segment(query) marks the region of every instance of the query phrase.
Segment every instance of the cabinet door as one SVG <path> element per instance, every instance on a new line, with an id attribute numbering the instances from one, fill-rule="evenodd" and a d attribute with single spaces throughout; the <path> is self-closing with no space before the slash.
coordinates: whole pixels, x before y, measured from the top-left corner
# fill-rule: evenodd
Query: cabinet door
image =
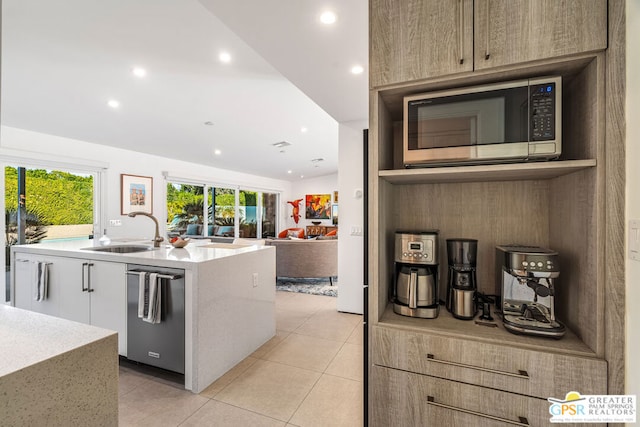
<path id="1" fill-rule="evenodd" d="M 125 264 L 109 262 L 93 261 L 89 267 L 89 278 L 88 285 L 90 288 L 90 322 L 92 325 L 116 331 L 118 332 L 119 353 L 126 356 L 126 311 L 127 307 L 126 296 L 126 269 Z"/>
<path id="2" fill-rule="evenodd" d="M 14 299 L 16 307 L 25 309 L 53 316 L 60 317 L 60 307 L 63 300 L 66 296 L 66 285 L 59 273 L 62 267 L 59 263 L 60 258 L 16 252 L 14 266 L 14 286 L 15 292 Z M 48 290 L 46 299 L 39 301 L 35 300 L 37 285 L 35 278 L 34 270 L 38 262 L 48 263 Z"/>
<path id="3" fill-rule="evenodd" d="M 370 0 L 370 86 L 375 87 L 388 84 L 410 81 L 466 71 L 473 71 L 473 0 Z"/>
<path id="4" fill-rule="evenodd" d="M 59 288 L 61 293 L 61 297 L 59 303 L 59 317 L 87 324 L 90 322 L 89 301 L 89 294 L 82 288 L 86 288 L 88 269 L 88 262 L 80 259 L 61 257 L 50 257 L 52 263 L 50 266 L 50 284 Z"/>
<path id="5" fill-rule="evenodd" d="M 602 50 L 607 47 L 607 0 L 560 1 L 556 0 L 476 0 L 474 13 L 475 31 L 474 39 L 475 69 L 481 69 L 542 59 L 589 51 Z"/>
<path id="6" fill-rule="evenodd" d="M 31 310 L 31 306 L 33 298 L 32 289 L 32 270 L 33 257 L 20 253 L 16 252 L 15 255 L 13 267 L 13 294 L 12 299 L 15 306 L 22 309 Z"/>

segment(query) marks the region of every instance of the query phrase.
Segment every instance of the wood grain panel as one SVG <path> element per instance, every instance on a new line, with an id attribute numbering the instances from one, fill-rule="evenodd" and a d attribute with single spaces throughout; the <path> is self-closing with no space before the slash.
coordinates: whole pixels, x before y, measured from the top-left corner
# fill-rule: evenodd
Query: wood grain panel
<path id="1" fill-rule="evenodd" d="M 624 244 L 625 178 L 625 90 L 625 68 L 626 64 L 625 53 L 626 42 L 625 37 L 625 2 L 611 0 L 609 4 L 609 48 L 606 53 L 607 66 L 606 73 L 606 190 L 606 235 L 604 264 L 606 289 L 605 314 L 605 352 L 609 367 L 609 394 L 624 394 L 625 363 L 624 354 L 625 330 L 625 256 Z"/>
<path id="2" fill-rule="evenodd" d="M 604 123 L 599 113 L 603 93 L 601 91 L 604 83 L 602 73 L 604 65 L 604 59 L 601 53 L 575 76 L 563 79 L 563 108 L 562 115 L 563 135 L 562 159 L 573 159 L 596 158 L 598 154 L 597 150 L 598 146 L 603 140 Z"/>
<path id="3" fill-rule="evenodd" d="M 595 158 L 592 159 L 561 161 L 518 163 L 487 165 L 468 165 L 391 170 L 383 170 L 379 172 L 380 177 L 394 184 L 446 183 L 459 182 L 490 181 L 525 180 L 548 179 L 575 172 L 583 169 L 595 167 L 597 163 Z"/>
<path id="4" fill-rule="evenodd" d="M 369 76 L 370 86 L 375 87 L 394 83 L 410 81 L 440 75 L 473 70 L 473 62 L 472 31 L 473 27 L 473 0 L 371 0 L 369 4 L 370 30 Z"/>
<path id="5" fill-rule="evenodd" d="M 496 245 L 514 243 L 547 247 L 549 238 L 548 181 L 506 181 L 504 182 L 486 182 L 439 184 L 424 184 L 395 186 L 393 194 L 394 217 L 393 224 L 397 230 L 440 230 L 439 236 L 440 294 L 443 300 L 447 277 L 447 264 L 446 239 L 457 238 L 472 238 L 478 240 L 477 275 L 478 287 L 480 291 L 490 294 L 495 294 L 495 274 L 494 269 Z"/>
<path id="6" fill-rule="evenodd" d="M 547 425 L 550 417 L 548 411 L 549 403 L 545 400 L 470 385 L 381 367 L 375 365 L 372 369 L 372 380 L 376 385 L 373 390 L 372 397 L 373 417 L 371 425 L 376 426 L 508 426 L 513 424 L 499 420 L 503 419 L 518 423 L 521 417 L 525 418 L 530 426 Z M 451 408 L 438 407 L 428 403 L 430 396 L 436 404 L 446 405 Z M 486 416 L 473 415 L 463 410 L 485 415 Z"/>
<path id="7" fill-rule="evenodd" d="M 545 399 L 549 397 L 564 396 L 568 390 L 579 390 L 584 394 L 606 394 L 607 386 L 607 365 L 604 360 L 592 357 L 583 357 L 546 351 L 527 350 L 516 347 L 441 336 L 411 331 L 400 331 L 390 328 L 374 327 L 372 341 L 373 349 L 372 362 L 378 365 L 526 395 Z M 479 327 L 466 321 L 468 327 L 472 329 Z"/>
<path id="8" fill-rule="evenodd" d="M 476 0 L 474 14 L 474 53 L 476 70 L 584 52 L 602 50 L 607 47 L 607 0 L 564 1 L 550 0 Z"/>
<path id="9" fill-rule="evenodd" d="M 602 318 L 595 313 L 603 313 L 603 284 L 598 282 L 598 253 L 604 249 L 598 245 L 597 216 L 596 168 L 557 178 L 550 183 L 551 194 L 550 199 L 550 247 L 560 253 L 560 276 L 556 281 L 556 315 L 592 349 L 600 355 L 605 356 L 599 339 L 602 335 Z"/>

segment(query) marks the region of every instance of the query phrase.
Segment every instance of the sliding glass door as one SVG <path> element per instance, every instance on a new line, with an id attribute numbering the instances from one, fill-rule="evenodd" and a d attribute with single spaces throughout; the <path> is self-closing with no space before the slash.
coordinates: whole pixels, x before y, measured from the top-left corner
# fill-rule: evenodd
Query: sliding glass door
<path id="1" fill-rule="evenodd" d="M 10 247 L 17 244 L 32 244 L 46 241 L 88 239 L 93 237 L 94 224 L 98 222 L 95 215 L 96 187 L 96 174 L 56 169 L 32 168 L 7 164 L 4 168 L 5 246 L 5 274 L 4 278 L 5 300 L 10 301 Z"/>

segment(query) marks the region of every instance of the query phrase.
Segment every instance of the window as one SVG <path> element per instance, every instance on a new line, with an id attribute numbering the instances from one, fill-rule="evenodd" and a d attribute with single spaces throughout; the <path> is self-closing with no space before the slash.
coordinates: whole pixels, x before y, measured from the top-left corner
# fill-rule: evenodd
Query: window
<path id="1" fill-rule="evenodd" d="M 193 185 L 171 182 L 167 182 L 167 233 L 169 237 L 181 235 L 202 235 L 205 222 L 204 203 L 205 186 Z"/>
<path id="2" fill-rule="evenodd" d="M 212 187 L 210 200 L 209 211 L 213 213 L 212 224 L 212 232 L 207 235 L 218 237 L 235 237 L 236 233 L 236 225 L 235 221 L 236 215 L 236 189 L 221 187 Z"/>
<path id="3" fill-rule="evenodd" d="M 206 237 L 253 238 L 275 237 L 277 227 L 279 194 L 274 192 L 264 192 L 253 189 L 241 189 L 237 187 L 220 185 L 196 184 L 167 180 L 167 233 L 169 237 L 180 235 L 194 235 Z"/>

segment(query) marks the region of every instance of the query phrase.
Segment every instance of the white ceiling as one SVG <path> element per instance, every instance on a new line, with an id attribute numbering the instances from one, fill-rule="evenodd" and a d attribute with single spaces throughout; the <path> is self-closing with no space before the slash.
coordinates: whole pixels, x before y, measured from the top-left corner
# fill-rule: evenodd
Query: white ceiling
<path id="1" fill-rule="evenodd" d="M 293 181 L 337 172 L 338 162 L 338 122 L 367 119 L 367 0 L 320 2 L 312 0 L 199 0 L 2 0 L 2 124 L 9 126 L 275 178 Z M 330 28 L 319 23 L 319 13 L 328 8 L 337 13 L 338 21 Z M 147 68 L 147 76 L 141 80 L 130 72 L 135 65 Z M 217 57 L 223 49 L 233 55 L 230 64 L 222 64 Z M 348 70 L 357 63 L 366 68 L 363 74 L 354 77 Z M 282 140 L 292 144 L 282 152 L 271 145 Z M 121 105 L 117 110 L 107 106 L 108 99 L 117 99 Z M 212 153 L 215 149 L 222 151 L 218 157 Z M 319 158 L 325 161 L 315 163 L 310 160 Z"/>

